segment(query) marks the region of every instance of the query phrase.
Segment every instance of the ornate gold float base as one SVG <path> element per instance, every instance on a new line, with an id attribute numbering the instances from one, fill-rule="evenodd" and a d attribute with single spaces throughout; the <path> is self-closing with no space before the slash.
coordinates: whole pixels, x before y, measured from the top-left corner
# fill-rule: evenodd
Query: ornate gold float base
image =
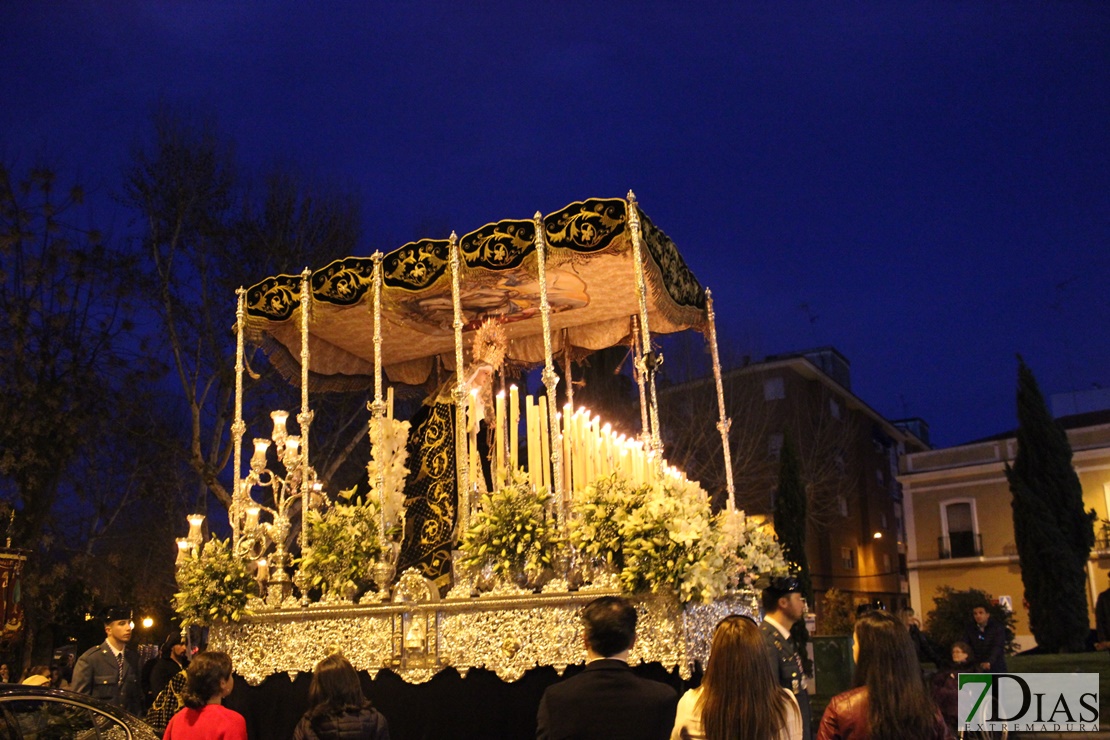
<path id="1" fill-rule="evenodd" d="M 613 589 L 588 588 L 581 591 L 537 594 L 499 592 L 472 598 L 412 600 L 367 604 L 316 604 L 303 607 L 261 610 L 237 624 L 219 624 L 210 628 L 209 647 L 230 653 L 236 672 L 254 686 L 272 674 L 308 672 L 325 656 L 340 649 L 356 668 L 374 675 L 385 667 L 410 683 L 423 683 L 449 665 L 464 675 L 471 667 L 489 670 L 505 681 L 515 681 L 535 666 L 553 666 L 561 675 L 567 666 L 585 662 L 579 609 L 598 596 L 619 594 Z M 632 597 L 640 615 L 637 641 L 629 662 L 633 664 L 657 662 L 689 679 L 695 663 L 706 662 L 713 628 L 720 619 L 731 613 L 758 615 L 757 594 L 748 590 L 735 592 L 709 604 L 680 605 L 673 597 L 652 595 Z"/>

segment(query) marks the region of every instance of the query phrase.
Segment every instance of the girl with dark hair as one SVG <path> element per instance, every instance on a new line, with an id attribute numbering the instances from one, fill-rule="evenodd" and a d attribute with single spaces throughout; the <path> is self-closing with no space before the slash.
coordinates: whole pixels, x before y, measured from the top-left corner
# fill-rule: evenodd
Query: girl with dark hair
<path id="1" fill-rule="evenodd" d="M 234 683 L 230 657 L 225 653 L 217 651 L 208 651 L 197 654 L 186 670 L 186 684 L 182 697 L 185 706 L 169 721 L 164 734 L 164 740 L 247 740 L 246 724 L 243 716 L 222 706 L 222 699 L 231 693 Z"/>
<path id="2" fill-rule="evenodd" d="M 745 616 L 731 615 L 722 620 L 715 630 L 707 667 L 700 687 L 686 692 L 679 702 L 671 740 L 690 738 L 694 740 L 730 740 L 734 738 L 750 738 L 762 740 L 800 740 L 803 736 L 800 711 L 796 700 L 791 692 L 780 687 L 771 669 L 761 631 L 754 621 Z"/>
<path id="3" fill-rule="evenodd" d="M 310 708 L 303 716 L 296 728 L 293 736 L 294 740 L 389 740 L 388 724 L 384 716 L 373 708 L 363 693 L 357 672 L 347 659 L 340 654 L 336 653 L 319 662 L 315 668 L 309 691 Z"/>
<path id="4" fill-rule="evenodd" d="M 945 740 L 952 736 L 924 684 L 915 648 L 907 629 L 899 620 L 885 611 L 875 610 L 861 615 L 855 625 L 853 652 L 856 664 L 853 683 L 855 688 L 834 697 L 823 715 L 817 735 L 818 740 L 846 740 L 870 738 L 874 740 Z"/>

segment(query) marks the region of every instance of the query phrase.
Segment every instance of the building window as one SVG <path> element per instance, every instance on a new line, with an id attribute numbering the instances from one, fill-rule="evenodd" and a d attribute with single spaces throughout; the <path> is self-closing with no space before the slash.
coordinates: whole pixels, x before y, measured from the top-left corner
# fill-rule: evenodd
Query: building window
<path id="1" fill-rule="evenodd" d="M 843 495 L 838 494 L 836 498 L 837 502 L 837 506 L 839 514 L 843 517 L 847 517 L 849 515 L 848 510 L 848 503 L 846 497 Z"/>
<path id="2" fill-rule="evenodd" d="M 764 396 L 766 401 L 785 399 L 785 392 L 784 381 L 782 377 L 772 377 L 764 380 Z"/>
<path id="3" fill-rule="evenodd" d="M 784 435 L 781 433 L 774 433 L 768 436 L 768 457 L 777 461 L 780 457 L 781 451 L 784 441 Z"/>
<path id="4" fill-rule="evenodd" d="M 888 520 L 887 516 L 885 512 L 880 512 L 880 528 L 885 531 L 888 527 Z"/>
<path id="5" fill-rule="evenodd" d="M 882 560 L 883 574 L 890 574 L 892 571 L 892 563 L 890 555 L 885 552 L 882 556 Z"/>
<path id="6" fill-rule="evenodd" d="M 884 486 L 885 482 L 884 475 L 882 469 L 878 469 L 875 471 L 876 477 L 876 481 L 880 487 Z"/>
<path id="7" fill-rule="evenodd" d="M 854 548 L 848 547 L 842 547 L 840 550 L 842 565 L 843 568 L 849 570 L 855 570 L 857 566 L 856 553 Z"/>
<path id="8" fill-rule="evenodd" d="M 981 543 L 979 539 L 974 501 L 970 499 L 941 502 L 943 535 L 942 535 L 939 549 L 941 558 L 961 558 L 982 555 Z"/>
<path id="9" fill-rule="evenodd" d="M 841 419 L 841 408 L 840 404 L 837 399 L 833 398 L 829 399 L 830 412 L 833 418 L 838 420 Z"/>

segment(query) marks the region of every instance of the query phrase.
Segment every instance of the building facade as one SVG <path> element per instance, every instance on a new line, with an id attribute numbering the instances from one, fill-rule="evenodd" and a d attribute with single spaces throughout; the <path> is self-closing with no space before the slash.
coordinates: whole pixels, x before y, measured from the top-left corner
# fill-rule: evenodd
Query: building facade
<path id="1" fill-rule="evenodd" d="M 1015 638 L 1022 650 L 1036 646 L 1029 629 L 1013 526 L 1010 489 L 1003 467 L 1017 455 L 1017 443 L 1013 433 L 1001 437 L 943 449 L 914 452 L 903 457 L 898 478 L 902 484 L 907 541 L 907 563 L 911 604 L 922 615 L 932 609 L 938 589 L 944 585 L 957 590 L 980 589 L 1011 606 L 1016 618 Z M 1110 585 L 1106 580 L 1110 566 L 1110 530 L 1106 525 L 1110 510 L 1110 412 L 1096 412 L 1058 418 L 1066 430 L 1073 452 L 1073 464 L 1082 485 L 1085 508 L 1096 511 L 1096 545 L 1088 566 L 1088 592 L 1092 628 L 1094 624 L 1093 607 L 1096 595 Z"/>

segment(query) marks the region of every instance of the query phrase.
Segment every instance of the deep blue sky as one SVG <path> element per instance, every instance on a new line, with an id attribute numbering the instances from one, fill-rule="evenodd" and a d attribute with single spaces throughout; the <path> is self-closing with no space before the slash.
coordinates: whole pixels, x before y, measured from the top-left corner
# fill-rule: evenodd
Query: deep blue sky
<path id="1" fill-rule="evenodd" d="M 0 152 L 7 163 L 54 162 L 105 196 L 116 189 L 132 143 L 149 130 L 149 113 L 159 99 L 214 115 L 246 164 L 259 169 L 279 160 L 358 192 L 366 218 L 365 253 L 402 245 L 424 224 L 445 224 L 462 234 L 492 220 L 549 212 L 585 197 L 620 197 L 632 188 L 653 220 L 672 237 L 699 278 L 714 291 L 723 338 L 735 354 L 765 355 L 833 344 L 851 360 L 855 392 L 887 417 L 921 416 L 931 424 L 934 444 L 953 444 L 1012 427 L 1016 352 L 1022 352 L 1048 394 L 1110 383 L 1110 2 L 636 3 L 483 3 L 267 2 L 11 0 L 0 5 Z M 99 215 L 109 229 L 124 232 L 128 225 L 106 206 Z"/>

